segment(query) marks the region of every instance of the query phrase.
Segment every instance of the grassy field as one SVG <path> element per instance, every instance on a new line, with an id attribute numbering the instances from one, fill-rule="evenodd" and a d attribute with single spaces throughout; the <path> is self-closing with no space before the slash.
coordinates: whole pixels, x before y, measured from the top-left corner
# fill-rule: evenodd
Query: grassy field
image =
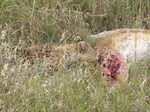
<path id="1" fill-rule="evenodd" d="M 59 71 L 50 72 L 48 68 L 38 63 L 33 65 L 32 67 L 28 67 L 26 63 L 15 65 L 8 60 L 4 60 L 2 56 L 4 52 L 1 47 L 0 52 L 0 94 L 0 111 L 9 112 L 16 112 L 27 111 L 32 112 L 36 111 L 49 112 L 118 112 L 150 112 L 150 71 L 147 66 L 149 62 L 142 64 L 137 64 L 131 68 L 130 75 L 128 81 L 120 87 L 114 88 L 104 81 L 99 71 L 95 69 L 93 65 L 89 63 L 88 68 L 84 67 L 85 63 L 88 63 L 83 61 L 77 66 L 68 71 L 60 67 Z M 0 45 L 7 44 L 12 47 L 17 46 L 20 41 L 23 47 L 34 45 L 51 43 L 60 44 L 57 42 L 61 39 L 61 34 L 67 31 L 68 40 L 67 43 L 71 43 L 73 41 L 73 37 L 78 35 L 83 39 L 88 41 L 86 37 L 90 34 L 94 34 L 105 30 L 109 30 L 121 28 L 135 28 L 150 29 L 150 0 L 72 0 L 7 0 L 0 0 L 0 35 L 1 41 Z"/>

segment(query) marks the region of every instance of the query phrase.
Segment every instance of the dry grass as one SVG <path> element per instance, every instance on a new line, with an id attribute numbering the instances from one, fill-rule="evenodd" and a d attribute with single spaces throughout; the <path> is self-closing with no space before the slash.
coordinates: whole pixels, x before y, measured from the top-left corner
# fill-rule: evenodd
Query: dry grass
<path id="1" fill-rule="evenodd" d="M 84 40 L 89 33 L 92 33 L 119 28 L 137 28 L 150 29 L 150 2 L 147 0 L 139 0 L 135 1 L 127 0 L 109 0 L 104 1 L 100 0 L 82 0 L 84 1 L 76 0 L 51 0 L 47 1 L 35 0 L 31 1 L 31 0 L 22 1 L 14 0 L 9 1 L 5 0 L 0 0 L 0 32 L 1 44 L 0 51 L 1 55 L 0 62 L 0 73 L 1 71 L 0 80 L 0 110 L 3 111 L 77 111 L 81 112 L 85 111 L 118 112 L 138 111 L 145 112 L 150 111 L 149 94 L 150 76 L 149 78 L 150 71 L 148 67 L 149 63 L 141 65 L 142 64 L 137 64 L 131 68 L 130 76 L 127 82 L 120 87 L 112 88 L 103 80 L 99 72 L 94 69 L 94 65 L 90 64 L 87 68 L 84 68 L 84 64 L 88 62 L 81 62 L 80 65 L 74 68 L 70 71 L 65 70 L 60 66 L 60 70 L 52 72 L 46 67 L 39 63 L 35 64 L 30 67 L 26 63 L 20 64 L 21 59 L 16 59 L 15 63 L 4 59 L 3 55 L 8 53 L 7 57 L 11 55 L 12 51 L 6 50 L 8 46 L 17 46 L 20 41 L 22 46 L 27 46 L 37 44 L 54 43 L 58 44 L 58 40 L 60 39 L 63 32 L 68 31 L 68 43 L 72 41 L 74 36 L 78 35 Z"/>

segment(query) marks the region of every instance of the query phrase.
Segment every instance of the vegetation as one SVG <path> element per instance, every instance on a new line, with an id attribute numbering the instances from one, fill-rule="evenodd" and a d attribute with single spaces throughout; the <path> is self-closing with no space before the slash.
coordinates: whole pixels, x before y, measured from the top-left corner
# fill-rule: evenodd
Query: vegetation
<path id="1" fill-rule="evenodd" d="M 146 112 L 150 111 L 150 76 L 149 78 L 150 71 L 147 66 L 149 62 L 142 64 L 137 64 L 133 66 L 130 72 L 130 76 L 127 82 L 119 87 L 115 88 L 110 87 L 109 84 L 104 81 L 99 71 L 95 69 L 93 65 L 87 62 L 81 62 L 79 66 L 71 69 L 71 71 L 67 71 L 60 67 L 60 70 L 56 71 L 53 73 L 49 72 L 49 69 L 37 63 L 30 67 L 25 64 L 21 64 L 15 65 L 7 60 L 4 60 L 2 56 L 3 52 L 1 47 L 0 70 L 1 73 L 0 78 L 0 111 L 49 111 L 51 112 L 56 111 L 70 111 L 85 112 L 83 111 L 92 112 L 132 112 L 130 111 Z M 67 43 L 73 42 L 73 37 L 79 35 L 82 39 L 86 40 L 88 35 L 107 30 L 122 28 L 135 28 L 150 29 L 150 0 L 72 0 L 0 0 L 0 38 L 4 39 L 0 44 L 1 45 L 6 43 L 10 46 L 17 46 L 21 42 L 23 46 L 52 43 L 59 44 L 58 42 L 61 37 L 61 34 L 67 31 L 68 40 Z M 89 64 L 87 68 L 84 67 L 85 63 Z"/>

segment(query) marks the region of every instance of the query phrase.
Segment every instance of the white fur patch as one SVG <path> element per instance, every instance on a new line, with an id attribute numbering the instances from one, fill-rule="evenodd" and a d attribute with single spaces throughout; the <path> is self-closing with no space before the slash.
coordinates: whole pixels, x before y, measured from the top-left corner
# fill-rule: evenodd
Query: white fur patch
<path id="1" fill-rule="evenodd" d="M 149 55 L 150 53 L 149 54 L 149 49 L 150 45 L 148 44 L 149 43 L 143 40 L 135 40 L 135 38 L 131 39 L 129 39 L 125 41 L 121 42 L 121 43 L 120 45 L 116 45 L 117 50 L 120 52 L 125 59 L 125 60 L 134 61 L 139 60 Z"/>

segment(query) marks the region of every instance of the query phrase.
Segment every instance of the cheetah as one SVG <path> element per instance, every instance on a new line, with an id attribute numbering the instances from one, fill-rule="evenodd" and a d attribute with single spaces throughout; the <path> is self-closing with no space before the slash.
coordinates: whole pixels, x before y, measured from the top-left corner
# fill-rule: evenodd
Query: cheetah
<path id="1" fill-rule="evenodd" d="M 49 45 L 51 44 L 43 45 L 37 45 L 24 48 L 9 48 L 7 45 L 7 50 L 5 46 L 5 50 L 3 49 L 4 51 L 2 57 L 5 60 L 21 60 L 20 62 L 24 63 L 25 61 L 29 61 L 30 64 L 34 64 L 37 60 L 39 60 L 48 64 L 51 69 L 56 70 L 58 69 L 60 65 L 63 65 L 68 71 L 74 62 L 75 63 L 81 60 L 86 60 L 90 61 L 95 60 L 96 56 L 96 52 L 95 51 L 91 46 L 90 44 L 84 41 L 78 41 L 80 42 L 75 42 L 70 44 L 60 45 Z M 2 50 L 1 51 L 2 53 Z"/>

